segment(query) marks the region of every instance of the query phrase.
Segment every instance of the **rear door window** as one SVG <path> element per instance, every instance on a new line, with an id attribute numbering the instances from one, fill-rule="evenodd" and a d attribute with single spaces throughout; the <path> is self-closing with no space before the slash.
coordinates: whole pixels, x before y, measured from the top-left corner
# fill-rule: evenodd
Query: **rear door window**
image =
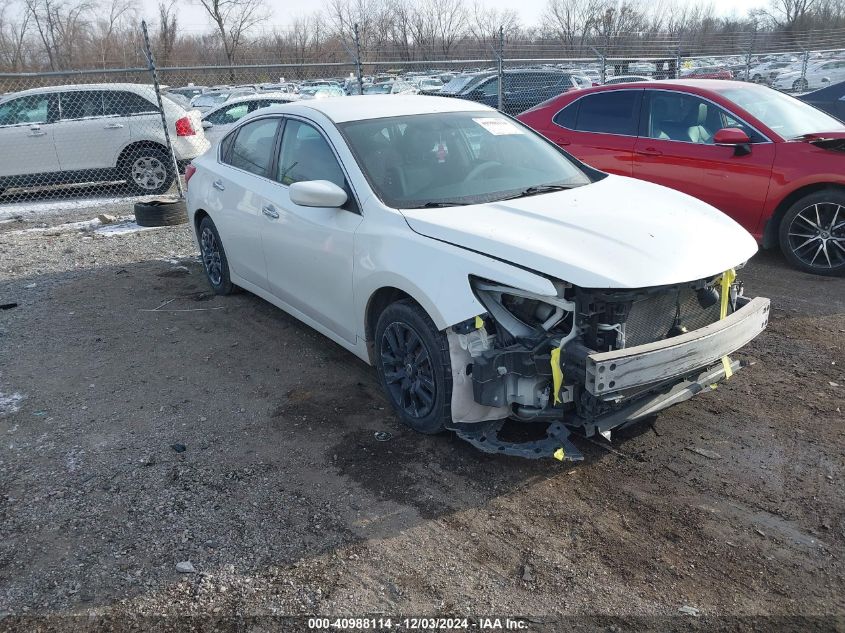
<path id="1" fill-rule="evenodd" d="M 575 129 L 579 131 L 633 136 L 637 135 L 642 90 L 612 90 L 592 94 L 580 99 Z"/>
<path id="2" fill-rule="evenodd" d="M 80 90 L 60 93 L 60 104 L 61 120 L 77 120 L 98 117 L 104 116 L 103 95 L 102 91 L 90 91 Z"/>
<path id="3" fill-rule="evenodd" d="M 279 118 L 262 118 L 248 123 L 239 128 L 236 135 L 223 160 L 232 166 L 260 176 L 267 177 L 274 152 L 276 134 L 280 120 Z"/>
<path id="4" fill-rule="evenodd" d="M 140 114 L 157 113 L 158 109 L 157 105 L 135 93 L 127 91 L 103 91 L 104 112 L 108 116 L 127 116 Z"/>

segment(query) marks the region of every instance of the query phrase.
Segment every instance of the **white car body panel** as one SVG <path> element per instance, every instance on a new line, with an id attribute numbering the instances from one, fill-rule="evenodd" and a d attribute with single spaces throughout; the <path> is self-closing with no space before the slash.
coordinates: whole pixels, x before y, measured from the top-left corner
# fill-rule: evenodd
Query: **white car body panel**
<path id="1" fill-rule="evenodd" d="M 21 174 L 34 174 L 49 173 L 59 171 L 59 162 L 54 140 L 53 124 L 21 124 L 0 126 L 0 145 L 3 149 L 0 159 L 0 177 L 15 176 Z"/>
<path id="2" fill-rule="evenodd" d="M 640 288 L 672 284 L 715 275 L 748 259 L 758 250 L 755 240 L 732 219 L 707 204 L 670 189 L 635 179 L 611 175 L 596 183 L 565 191 L 507 201 L 454 208 L 402 210 L 411 228 L 422 234 L 509 261 L 585 288 Z"/>
<path id="3" fill-rule="evenodd" d="M 188 186 L 187 210 L 193 223 L 198 212 L 208 213 L 217 226 L 230 263 L 232 281 L 280 307 L 370 363 L 365 339 L 367 306 L 376 291 L 394 287 L 415 298 L 440 330 L 486 311 L 471 289 L 468 277 L 475 276 L 553 298 L 557 292 L 547 275 L 586 287 L 634 288 L 675 283 L 715 275 L 748 259 L 757 249 L 754 239 L 737 224 L 707 204 L 654 184 L 613 176 L 573 190 L 498 203 L 441 209 L 398 210 L 387 207 L 375 196 L 334 122 L 436 112 L 493 111 L 476 103 L 439 97 L 387 95 L 317 100 L 264 108 L 241 119 L 239 125 L 258 117 L 283 115 L 304 119 L 322 131 L 334 149 L 360 207 L 361 215 L 342 209 L 308 209 L 291 204 L 284 185 L 221 164 L 215 150 L 193 160 L 197 169 Z M 278 220 L 262 217 L 261 208 L 270 202 L 280 214 Z M 211 186 L 218 179 L 226 180 L 224 193 Z M 267 263 L 262 284 L 261 259 Z M 250 226 L 262 227 L 253 234 Z"/>

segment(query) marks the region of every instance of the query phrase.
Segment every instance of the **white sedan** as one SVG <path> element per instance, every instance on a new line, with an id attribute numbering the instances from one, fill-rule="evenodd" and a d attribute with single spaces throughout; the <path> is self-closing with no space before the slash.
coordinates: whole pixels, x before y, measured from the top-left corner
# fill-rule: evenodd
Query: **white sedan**
<path id="1" fill-rule="evenodd" d="M 483 450 L 534 457 L 580 458 L 567 437 L 571 429 L 605 434 L 688 398 L 736 372 L 742 363 L 728 356 L 760 333 L 767 323 L 768 299 L 743 297 L 733 272 L 757 251 L 754 239 L 728 216 L 689 196 L 646 182 L 605 174 L 582 164 L 522 124 L 476 102 L 424 96 L 365 96 L 311 101 L 268 107 L 246 117 L 211 151 L 196 160 L 188 171 L 188 208 L 208 280 L 219 295 L 241 287 L 278 306 L 375 367 L 387 397 L 401 420 L 424 434 L 450 429 Z M 547 424 L 544 436 L 525 442 L 508 441 L 498 433 L 506 419 Z"/>
<path id="2" fill-rule="evenodd" d="M 214 143 L 220 140 L 241 118 L 254 111 L 271 105 L 286 103 L 297 100 L 298 96 L 291 93 L 274 93 L 269 92 L 237 97 L 215 107 L 202 116 L 202 126 L 210 143 Z"/>
<path id="3" fill-rule="evenodd" d="M 832 59 L 809 64 L 803 77 L 800 69 L 782 73 L 775 78 L 772 84 L 775 89 L 801 92 L 819 89 L 845 80 L 845 60 Z"/>

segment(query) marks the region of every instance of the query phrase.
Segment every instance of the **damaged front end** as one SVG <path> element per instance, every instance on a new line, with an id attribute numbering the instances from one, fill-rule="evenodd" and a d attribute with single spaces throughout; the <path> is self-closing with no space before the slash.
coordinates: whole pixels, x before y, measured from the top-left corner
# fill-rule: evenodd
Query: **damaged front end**
<path id="1" fill-rule="evenodd" d="M 623 427 L 710 388 L 743 366 L 727 357 L 759 334 L 767 326 L 769 300 L 744 298 L 741 283 L 734 280 L 733 270 L 719 276 L 676 285 L 632 290 L 585 289 L 554 281 L 556 296 L 539 295 L 480 279 L 471 279 L 473 290 L 487 312 L 448 329 L 453 375 L 452 418 L 455 432 L 484 451 L 531 457 L 553 455 L 560 459 L 580 459 L 580 454 L 567 439 L 570 430 L 577 430 L 589 437 L 597 432 L 607 436 L 612 429 Z M 506 419 L 547 425 L 544 436 L 527 442 L 504 441 L 499 435 Z"/>

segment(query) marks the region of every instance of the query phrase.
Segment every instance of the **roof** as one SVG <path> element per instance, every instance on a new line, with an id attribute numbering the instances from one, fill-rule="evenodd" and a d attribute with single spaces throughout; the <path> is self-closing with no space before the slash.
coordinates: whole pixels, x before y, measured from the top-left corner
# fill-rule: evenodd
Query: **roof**
<path id="1" fill-rule="evenodd" d="M 98 84 L 76 84 L 53 86 L 38 87 L 3 95 L 3 99 L 34 94 L 39 94 L 49 92 L 81 90 L 125 90 L 130 91 L 149 90 L 153 90 L 153 86 L 148 84 L 128 83 L 100 83 Z"/>
<path id="2" fill-rule="evenodd" d="M 652 80 L 645 82 L 637 82 L 629 84 L 620 83 L 607 86 L 608 89 L 619 89 L 626 87 L 630 89 L 663 88 L 669 87 L 682 88 L 691 88 L 701 90 L 719 91 L 725 89 L 735 88 L 758 89 L 768 89 L 757 84 L 740 81 L 715 79 L 691 78 L 689 79 L 676 79 Z M 597 91 L 605 86 L 597 86 L 587 90 Z"/>
<path id="3" fill-rule="evenodd" d="M 294 102 L 291 106 L 270 106 L 278 108 L 289 108 L 294 105 L 318 111 L 336 123 L 352 121 L 418 114 L 475 111 L 496 111 L 486 106 L 472 101 L 435 96 L 411 95 L 366 95 L 362 96 L 350 96 Z"/>

